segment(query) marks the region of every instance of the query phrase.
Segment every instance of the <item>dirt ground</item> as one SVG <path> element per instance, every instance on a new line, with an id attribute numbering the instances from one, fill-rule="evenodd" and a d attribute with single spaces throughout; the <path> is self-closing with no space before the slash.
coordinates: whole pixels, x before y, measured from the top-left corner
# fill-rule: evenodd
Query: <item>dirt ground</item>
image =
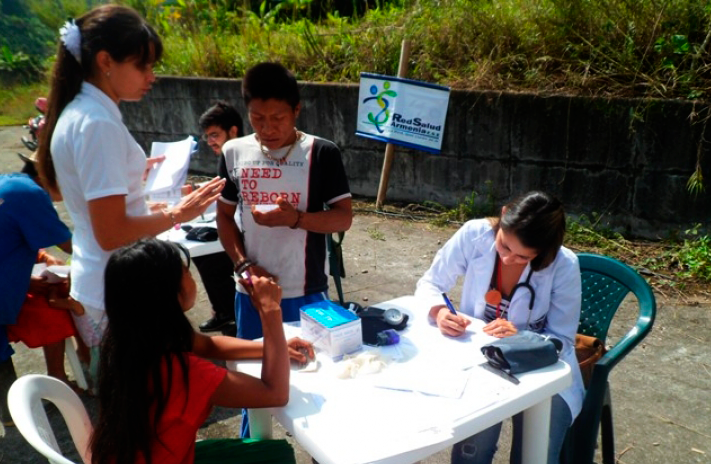
<path id="1" fill-rule="evenodd" d="M 711 463 L 711 330 L 711 303 L 686 304 L 687 299 L 670 299 L 657 294 L 657 317 L 653 331 L 626 359 L 615 368 L 610 379 L 614 409 L 616 451 L 619 464 Z M 346 277 L 343 282 L 347 300 L 367 305 L 412 293 L 417 280 L 427 268 L 439 248 L 456 229 L 368 214 L 357 214 L 344 243 Z M 8 428 L 3 432 L 0 425 L 0 463 L 38 463 L 46 461 L 28 445 L 13 427 Z M 0 128 L 0 172 L 13 172 L 22 166 L 15 152 L 26 152 L 19 140 L 22 128 Z M 234 437 L 238 434 L 239 410 L 217 409 L 200 432 L 200 437 Z M 18 374 L 45 373 L 41 350 L 29 350 L 21 345 L 15 347 L 17 353 L 13 358 Z M 634 324 L 634 301 L 627 301 L 614 320 L 610 335 L 614 342 Z M 70 458 L 79 461 L 57 410 L 50 409 L 49 414 L 62 448 Z M 187 315 L 195 325 L 209 317 L 209 303 L 202 289 L 196 307 Z M 495 463 L 500 464 L 507 462 L 508 434 L 506 429 Z M 449 462 L 449 451 L 443 451 L 422 462 L 429 464 Z M 298 463 L 310 463 L 310 457 L 296 445 Z M 97 412 L 94 399 L 83 397 L 91 416 Z M 62 205 L 58 205 L 61 217 L 68 222 L 68 217 Z M 136 314 L 136 322 L 140 324 L 140 315 Z"/>

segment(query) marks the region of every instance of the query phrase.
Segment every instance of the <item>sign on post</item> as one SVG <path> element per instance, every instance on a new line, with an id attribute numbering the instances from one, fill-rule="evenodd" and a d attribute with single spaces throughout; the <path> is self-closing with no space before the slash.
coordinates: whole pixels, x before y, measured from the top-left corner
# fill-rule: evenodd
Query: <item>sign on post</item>
<path id="1" fill-rule="evenodd" d="M 418 81 L 369 73 L 361 73 L 356 134 L 365 137 L 437 154 L 441 149 L 449 98 L 450 88 Z"/>

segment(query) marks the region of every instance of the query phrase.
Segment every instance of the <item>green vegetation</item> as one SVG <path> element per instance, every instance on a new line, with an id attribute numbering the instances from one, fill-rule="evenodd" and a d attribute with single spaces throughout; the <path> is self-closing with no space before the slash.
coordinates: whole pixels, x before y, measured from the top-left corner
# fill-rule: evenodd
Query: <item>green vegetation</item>
<path id="1" fill-rule="evenodd" d="M 711 5 L 707 0 L 531 0 L 383 0 L 360 15 L 348 17 L 321 9 L 314 13 L 316 0 L 263 1 L 255 10 L 242 11 L 243 3 L 224 0 L 176 0 L 172 2 L 125 0 L 137 8 L 158 28 L 166 43 L 167 55 L 160 71 L 170 74 L 240 77 L 249 65 L 265 59 L 282 61 L 306 81 L 356 81 L 361 71 L 395 74 L 402 38 L 412 39 L 411 77 L 463 88 L 522 90 L 603 95 L 702 98 L 709 87 L 711 64 L 709 52 Z"/>
<path id="2" fill-rule="evenodd" d="M 402 39 L 409 38 L 413 44 L 410 62 L 410 77 L 462 88 L 697 99 L 706 97 L 711 83 L 711 2 L 704 0 L 393 0 L 120 0 L 141 12 L 165 40 L 167 54 L 158 71 L 169 74 L 240 78 L 247 67 L 262 60 L 279 60 L 295 71 L 300 79 L 318 81 L 357 81 L 361 71 L 395 74 Z M 77 16 L 99 0 L 3 0 L 0 45 L 8 47 L 2 62 L 19 67 L 27 57 L 37 67 L 52 51 L 57 29 L 67 17 Z M 22 21 L 21 28 L 8 28 L 12 21 Z"/>
<path id="3" fill-rule="evenodd" d="M 385 241 L 385 236 L 383 232 L 375 226 L 374 226 L 367 229 L 367 232 L 369 236 L 372 240 L 381 241 Z"/>
<path id="4" fill-rule="evenodd" d="M 18 0 L 2 0 L 0 6 L 0 83 L 5 85 L 30 82 L 37 79 L 43 72 L 45 59 L 50 53 L 50 44 L 53 39 L 53 35 L 49 28 L 30 12 L 26 5 Z"/>
<path id="5" fill-rule="evenodd" d="M 711 282 L 711 236 L 699 234 L 700 224 L 698 224 L 693 228 L 684 232 L 686 239 L 672 242 L 666 249 L 655 255 L 644 260 L 643 264 L 651 270 L 662 272 L 670 272 L 679 277 L 707 283 Z"/>
<path id="6" fill-rule="evenodd" d="M 420 209 L 432 213 L 436 215 L 432 221 L 435 225 L 443 226 L 451 222 L 462 223 L 470 219 L 484 217 L 497 216 L 497 211 L 494 201 L 492 181 L 488 180 L 484 182 L 487 190 L 485 199 L 481 197 L 478 192 L 473 191 L 453 208 L 447 208 L 435 202 L 425 202 Z"/>
<path id="7" fill-rule="evenodd" d="M 0 86 L 0 126 L 26 124 L 29 118 L 37 115 L 37 111 L 34 107 L 34 102 L 37 97 L 47 95 L 48 89 L 46 83 L 41 82 L 5 87 Z"/>

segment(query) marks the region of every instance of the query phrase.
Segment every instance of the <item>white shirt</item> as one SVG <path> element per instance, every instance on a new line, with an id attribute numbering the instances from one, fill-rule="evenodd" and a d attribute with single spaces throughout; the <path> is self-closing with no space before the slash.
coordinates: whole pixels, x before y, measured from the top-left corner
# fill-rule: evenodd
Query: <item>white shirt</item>
<path id="1" fill-rule="evenodd" d="M 529 285 L 535 290 L 535 299 L 533 307 L 529 313 L 530 293 L 527 288 L 519 288 L 511 300 L 508 312 L 508 318 L 518 330 L 530 330 L 555 337 L 564 343 L 559 357 L 571 366 L 573 373 L 573 385 L 560 394 L 566 402 L 574 419 L 581 410 L 584 388 L 574 348 L 581 307 L 581 278 L 577 256 L 567 248 L 561 247 L 554 261 L 544 269 L 532 272 Z M 418 282 L 415 295 L 424 300 L 428 308 L 443 304 L 441 293 L 449 291 L 460 276 L 464 277 L 461 303 L 459 311 L 470 316 L 483 320 L 486 306 L 484 296 L 489 288 L 497 254 L 495 247 L 495 234 L 488 219 L 467 221 L 438 252 L 430 268 Z M 530 263 L 522 273 L 519 282 L 525 282 L 530 270 Z"/>
<path id="2" fill-rule="evenodd" d="M 230 179 L 222 192 L 221 201 L 238 206 L 236 218 L 243 235 L 245 250 L 249 259 L 257 263 L 272 274 L 278 276 L 283 298 L 295 298 L 326 291 L 328 287 L 328 266 L 325 235 L 287 227 L 265 227 L 256 223 L 251 213 L 251 206 L 275 205 L 278 198 L 285 198 L 299 211 L 316 212 L 324 210 L 324 204 L 330 205 L 351 196 L 340 152 L 332 142 L 307 134 L 302 134 L 293 147 L 284 147 L 270 153 L 278 159 L 289 155 L 285 163 L 281 164 L 269 159 L 263 154 L 256 136 L 251 135 L 227 141 L 222 148 L 224 155 L 221 161 L 221 175 Z M 238 284 L 238 291 L 245 292 Z"/>
<path id="3" fill-rule="evenodd" d="M 87 82 L 83 82 L 80 92 L 67 106 L 59 117 L 50 146 L 58 183 L 68 210 L 74 225 L 71 270 L 71 296 L 83 304 L 104 309 L 104 270 L 111 252 L 103 250 L 96 241 L 91 224 L 87 202 L 100 198 L 117 195 L 125 195 L 127 216 L 140 216 L 148 214 L 142 190 L 142 174 L 146 165 L 146 154 L 133 138 L 124 124 L 118 106 L 102 91 Z"/>

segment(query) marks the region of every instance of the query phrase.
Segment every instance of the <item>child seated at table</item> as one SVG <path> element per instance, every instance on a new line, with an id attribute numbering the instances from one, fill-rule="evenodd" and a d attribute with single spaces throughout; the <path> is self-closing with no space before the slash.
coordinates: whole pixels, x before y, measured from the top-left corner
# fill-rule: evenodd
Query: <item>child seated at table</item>
<path id="1" fill-rule="evenodd" d="M 65 339 L 76 336 L 79 347 L 79 354 L 83 361 L 89 361 L 88 348 L 84 345 L 75 328 L 70 312 L 79 315 L 83 314 L 83 308 L 75 301 L 69 297 L 69 288 L 68 279 L 64 278 L 57 282 L 49 283 L 46 278 L 32 276 L 29 288 L 15 323 L 6 326 L 8 341 L 15 343 L 22 342 L 29 348 L 43 348 L 48 375 L 59 379 L 66 383 L 76 392 L 82 392 L 75 382 L 68 379 L 64 365 Z M 37 263 L 43 263 L 50 266 L 64 264 L 41 248 L 37 255 Z"/>
<path id="2" fill-rule="evenodd" d="M 464 277 L 460 313 L 486 321 L 483 332 L 498 338 L 512 336 L 523 329 L 552 336 L 564 343 L 559 357 L 568 363 L 573 371 L 573 385 L 552 398 L 548 464 L 557 464 L 566 432 L 581 409 L 584 390 L 574 348 L 574 341 L 580 317 L 581 299 L 581 278 L 577 256 L 570 250 L 562 246 L 566 227 L 563 206 L 559 200 L 544 192 L 532 191 L 521 196 L 502 208 L 500 216 L 469 221 L 439 250 L 430 268 L 418 282 L 415 296 L 430 303 L 429 317 L 444 335 L 455 337 L 463 335 L 471 320 L 449 311 L 441 294 L 454 286 L 459 277 Z M 454 445 L 451 460 L 453 464 L 491 464 L 496 450 L 501 427 L 500 423 Z M 513 416 L 512 464 L 521 464 L 522 432 L 522 413 Z"/>
<path id="3" fill-rule="evenodd" d="M 295 462 L 293 450 L 285 440 L 243 440 L 232 439 L 195 441 L 198 429 L 208 417 L 213 406 L 259 408 L 284 406 L 289 400 L 289 358 L 305 363 L 307 357 L 298 350 L 303 349 L 313 358 L 313 347 L 306 341 L 296 338 L 286 341 L 283 329 L 280 304 L 281 288 L 271 279 L 252 277 L 243 283 L 260 315 L 264 334 L 264 343 L 223 336 L 209 337 L 195 332 L 184 313 L 195 304 L 196 286 L 189 269 L 190 259 L 186 250 L 173 243 L 148 238 L 118 250 L 109 258 L 105 275 L 105 299 L 108 327 L 102 342 L 98 382 L 99 416 L 91 441 L 92 463 L 162 463 L 223 462 Z M 219 367 L 206 359 L 263 359 L 262 376 L 258 378 Z"/>

